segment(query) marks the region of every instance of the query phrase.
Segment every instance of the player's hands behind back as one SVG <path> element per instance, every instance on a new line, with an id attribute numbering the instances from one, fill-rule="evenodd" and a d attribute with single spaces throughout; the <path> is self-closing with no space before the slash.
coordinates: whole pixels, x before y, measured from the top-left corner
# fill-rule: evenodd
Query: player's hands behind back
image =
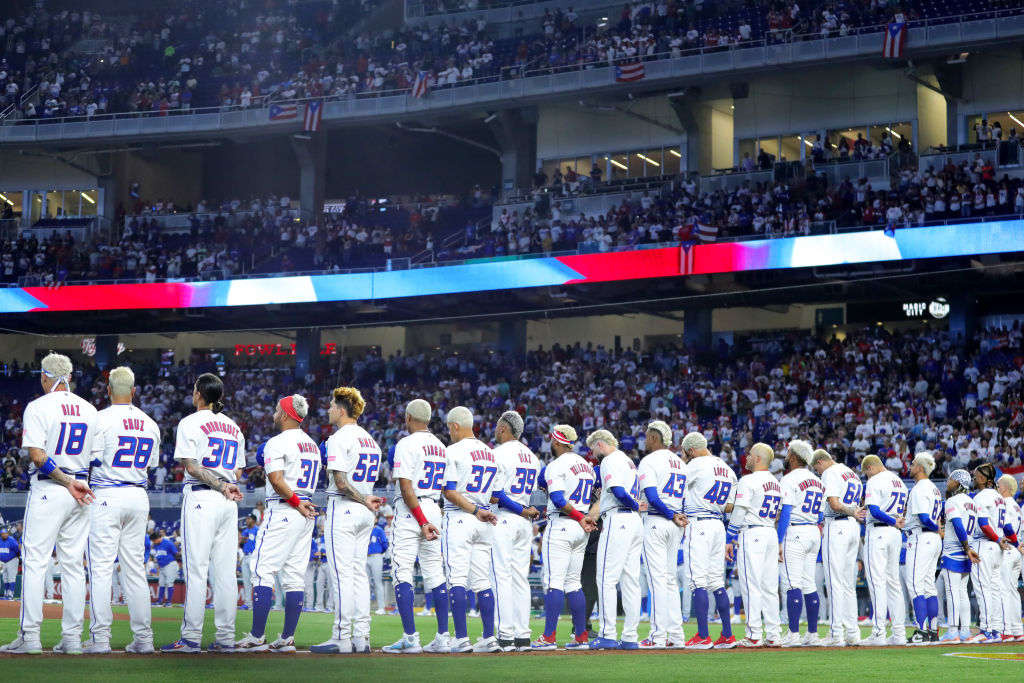
<path id="1" fill-rule="evenodd" d="M 479 520 L 488 523 L 492 525 L 496 525 L 497 521 L 497 516 L 491 511 L 480 508 L 476 511 L 475 515 Z"/>
<path id="2" fill-rule="evenodd" d="M 383 498 L 371 495 L 369 495 L 364 498 L 365 504 L 372 512 L 377 512 L 383 503 Z"/>
<path id="3" fill-rule="evenodd" d="M 297 509 L 306 519 L 315 519 L 318 513 L 315 505 L 310 501 L 302 500 Z"/>
<path id="4" fill-rule="evenodd" d="M 221 492 L 228 501 L 239 502 L 243 500 L 244 496 L 236 484 L 230 483 L 226 483 L 221 490 Z"/>
<path id="5" fill-rule="evenodd" d="M 90 488 L 86 482 L 74 479 L 68 483 L 67 488 L 79 505 L 87 505 L 92 503 L 95 498 Z"/>
<path id="6" fill-rule="evenodd" d="M 532 520 L 536 519 L 540 515 L 540 511 L 536 507 L 532 506 L 527 506 L 529 507 L 524 508 L 521 514 L 524 518 Z"/>
<path id="7" fill-rule="evenodd" d="M 430 523 L 421 526 L 421 531 L 425 539 L 429 541 L 437 539 L 439 536 L 439 532 L 435 525 Z"/>

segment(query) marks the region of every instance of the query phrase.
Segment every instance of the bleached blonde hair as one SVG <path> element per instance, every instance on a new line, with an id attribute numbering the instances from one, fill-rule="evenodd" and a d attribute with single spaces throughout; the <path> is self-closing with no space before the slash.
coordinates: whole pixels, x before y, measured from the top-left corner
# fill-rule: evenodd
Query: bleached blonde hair
<path id="1" fill-rule="evenodd" d="M 795 454 L 806 464 L 810 466 L 813 455 L 813 450 L 811 446 L 808 442 L 801 440 L 794 440 L 789 442 L 788 447 L 788 452 Z"/>
<path id="2" fill-rule="evenodd" d="M 41 367 L 45 374 L 50 377 L 56 379 L 65 378 L 69 379 L 73 371 L 73 366 L 72 362 L 68 356 L 62 354 L 51 352 L 41 361 Z"/>
<path id="3" fill-rule="evenodd" d="M 109 376 L 109 385 L 111 393 L 114 395 L 126 397 L 131 396 L 132 390 L 135 385 L 135 377 L 133 372 L 128 366 L 120 366 L 110 371 Z"/>
<path id="4" fill-rule="evenodd" d="M 661 437 L 663 445 L 667 447 L 671 444 L 672 438 L 672 431 L 670 427 L 666 422 L 659 420 L 655 420 L 650 423 L 647 428 L 647 431 L 653 431 L 659 434 Z"/>
<path id="5" fill-rule="evenodd" d="M 473 427 L 474 418 L 472 412 L 467 408 L 463 406 L 456 406 L 449 411 L 446 417 L 446 424 L 455 424 L 462 428 L 468 429 Z"/>
<path id="6" fill-rule="evenodd" d="M 924 471 L 925 476 L 930 476 L 933 471 L 934 471 L 936 464 L 933 457 L 927 452 L 921 452 L 913 459 L 912 464 L 921 466 Z"/>
<path id="7" fill-rule="evenodd" d="M 426 423 L 430 421 L 431 414 L 432 410 L 430 405 L 426 400 L 417 398 L 409 402 L 406 407 L 406 414 L 415 420 Z"/>
<path id="8" fill-rule="evenodd" d="M 685 435 L 682 441 L 681 446 L 684 451 L 687 451 L 693 449 L 703 449 L 707 448 L 707 440 L 700 432 L 692 432 Z"/>
<path id="9" fill-rule="evenodd" d="M 618 448 L 619 443 L 616 437 L 607 430 L 603 429 L 599 429 L 589 435 L 586 441 L 587 446 L 592 449 L 594 443 L 600 441 L 606 443 L 614 449 Z"/>

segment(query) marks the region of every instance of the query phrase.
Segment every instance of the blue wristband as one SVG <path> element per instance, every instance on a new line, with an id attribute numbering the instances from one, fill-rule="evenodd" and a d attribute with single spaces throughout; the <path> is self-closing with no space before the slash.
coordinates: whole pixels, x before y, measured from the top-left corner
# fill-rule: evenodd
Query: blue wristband
<path id="1" fill-rule="evenodd" d="M 48 458 L 46 462 L 43 465 L 39 467 L 39 471 L 46 475 L 50 475 L 52 473 L 57 469 L 57 465 L 52 458 Z"/>

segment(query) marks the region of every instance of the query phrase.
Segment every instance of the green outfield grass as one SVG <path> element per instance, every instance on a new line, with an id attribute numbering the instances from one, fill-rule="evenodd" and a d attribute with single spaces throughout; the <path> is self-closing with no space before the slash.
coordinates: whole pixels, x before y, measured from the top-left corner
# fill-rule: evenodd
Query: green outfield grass
<path id="1" fill-rule="evenodd" d="M 385 683 L 392 681 L 581 681 L 668 681 L 698 679 L 726 682 L 743 678 L 755 681 L 851 681 L 898 680 L 902 681 L 1019 679 L 1024 672 L 1024 662 L 965 659 L 941 656 L 947 652 L 1024 653 L 1024 647 L 964 646 L 860 650 L 854 648 L 688 652 L 515 654 L 432 656 L 338 656 L 247 654 L 185 656 L 181 655 L 64 657 L 51 655 L 37 657 L 0 655 L 0 679 L 6 681 L 55 680 L 64 675 L 72 676 L 65 682 L 134 680 L 157 681 L 276 681 L 295 683 L 315 677 L 354 678 Z M 301 648 L 328 639 L 332 616 L 320 613 L 303 613 L 295 638 Z M 175 641 L 179 635 L 181 608 L 153 608 L 155 642 L 157 646 Z M 373 616 L 372 645 L 375 650 L 398 639 L 402 630 L 397 616 Z M 120 650 L 131 638 L 128 621 L 116 620 L 113 627 L 112 647 Z M 43 648 L 50 648 L 59 639 L 60 621 L 46 620 L 42 633 Z M 0 641 L 8 642 L 16 636 L 17 619 L 0 619 Z M 416 617 L 424 643 L 433 637 L 437 622 L 431 617 Z M 283 613 L 272 611 L 267 632 L 273 637 L 282 625 Z M 239 636 L 249 629 L 252 613 L 239 610 L 237 624 Z M 207 610 L 204 646 L 212 640 L 212 611 Z M 568 639 L 569 622 L 563 619 L 559 626 L 559 643 Z M 469 618 L 471 638 L 480 635 L 480 620 Z M 649 625 L 641 623 L 640 638 L 646 637 Z M 533 620 L 534 635 L 542 629 L 541 621 Z M 694 624 L 687 624 L 687 636 L 695 632 Z M 712 627 L 712 636 L 716 638 L 720 629 Z M 742 624 L 733 629 L 742 636 Z"/>

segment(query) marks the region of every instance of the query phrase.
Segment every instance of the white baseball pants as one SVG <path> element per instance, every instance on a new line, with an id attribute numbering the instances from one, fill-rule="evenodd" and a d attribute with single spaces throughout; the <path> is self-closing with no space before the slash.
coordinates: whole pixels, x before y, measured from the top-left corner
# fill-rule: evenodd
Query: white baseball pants
<path id="1" fill-rule="evenodd" d="M 208 580 L 213 589 L 215 636 L 216 642 L 226 644 L 234 641 L 237 598 L 236 564 L 238 531 L 237 522 L 237 504 L 226 499 L 221 493 L 211 490 L 193 490 L 188 485 L 183 499 L 181 525 L 186 593 L 181 638 L 195 642 L 201 642 L 204 619 Z"/>
<path id="2" fill-rule="evenodd" d="M 445 566 L 449 588 L 462 587 L 475 592 L 480 592 L 493 588 L 491 581 L 491 552 L 493 545 L 493 526 L 462 510 L 446 512 L 442 535 Z"/>
<path id="3" fill-rule="evenodd" d="M 935 574 L 942 548 L 942 540 L 937 532 L 915 530 L 908 535 L 906 558 L 906 567 L 907 589 L 911 599 L 918 596 L 931 597 L 938 597 L 935 582 Z"/>
<path id="4" fill-rule="evenodd" d="M 298 510 L 286 502 L 270 501 L 255 540 L 255 550 L 251 555 L 252 587 L 268 587 L 272 589 L 279 583 L 283 592 L 303 591 L 305 583 L 305 570 L 308 560 L 310 539 L 315 521 L 305 518 Z M 278 594 L 279 601 L 283 603 L 284 595 Z"/>
<path id="5" fill-rule="evenodd" d="M 688 566 L 691 592 L 699 588 L 705 588 L 709 594 L 724 587 L 725 549 L 725 526 L 721 520 L 713 518 L 691 519 L 686 531 L 686 544 L 684 555 Z"/>
<path id="6" fill-rule="evenodd" d="M 1024 635 L 1024 624 L 1022 624 L 1022 613 L 1021 596 L 1018 587 L 1022 572 L 1022 556 L 1015 547 L 1005 551 L 1001 568 L 1001 579 L 1003 610 L 1006 631 L 1003 632 L 1018 636 Z"/>
<path id="7" fill-rule="evenodd" d="M 792 525 L 788 528 L 783 544 L 783 562 L 780 569 L 783 591 L 799 590 L 806 595 L 817 591 L 816 573 L 818 553 L 821 547 L 822 535 L 816 525 L 808 524 L 806 525 Z"/>
<path id="8" fill-rule="evenodd" d="M 429 541 L 424 539 L 418 523 L 403 502 L 399 501 L 391 530 L 391 575 L 393 584 L 406 583 L 412 586 L 417 558 L 419 562 L 424 584 L 424 592 L 428 593 L 445 582 L 444 565 L 442 555 L 442 537 Z M 441 510 L 435 501 L 428 499 L 420 500 L 420 508 L 429 523 L 433 524 L 439 531 L 443 530 Z"/>
<path id="9" fill-rule="evenodd" d="M 146 525 L 150 507 L 147 492 L 139 487 L 127 487 L 94 489 L 96 500 L 89 506 L 91 517 L 88 544 L 88 555 L 90 590 L 90 634 L 94 642 L 109 644 L 113 617 L 110 602 L 116 557 L 120 566 L 120 579 L 129 611 L 131 627 L 135 640 L 141 643 L 152 643 L 150 594 L 143 559 Z"/>
<path id="10" fill-rule="evenodd" d="M 968 590 L 968 580 L 969 574 L 950 571 L 949 569 L 943 569 L 943 575 L 946 591 L 947 627 L 958 631 L 962 637 L 969 637 L 971 633 L 971 605 Z"/>
<path id="11" fill-rule="evenodd" d="M 886 638 L 886 617 L 892 621 L 892 636 L 905 638 L 906 611 L 900 574 L 899 558 L 902 545 L 902 536 L 899 529 L 891 526 L 875 526 L 868 529 L 865 538 L 865 572 L 872 603 L 873 636 Z"/>
<path id="12" fill-rule="evenodd" d="M 645 514 L 644 520 L 643 558 L 649 590 L 650 638 L 656 643 L 662 644 L 668 641 L 675 643 L 685 643 L 682 625 L 682 619 L 676 563 L 679 545 L 683 535 L 683 529 L 659 514 Z"/>
<path id="13" fill-rule="evenodd" d="M 823 563 L 830 604 L 830 637 L 839 639 L 860 637 L 855 586 L 857 570 L 856 564 L 860 540 L 860 527 L 857 521 L 851 518 L 843 520 L 830 520 L 826 518 L 822 549 Z"/>
<path id="14" fill-rule="evenodd" d="M 366 563 L 369 541 L 376 517 L 365 505 L 339 496 L 329 496 L 325 533 L 326 549 L 332 580 L 335 586 L 335 620 L 332 639 L 343 640 L 357 637 L 370 638 L 370 592 Z"/>
<path id="15" fill-rule="evenodd" d="M 530 618 L 530 589 L 528 580 L 533 532 L 533 521 L 508 512 L 499 512 L 497 524 L 493 532 L 492 563 L 492 579 L 496 601 L 497 637 L 504 640 L 531 637 Z"/>
<path id="16" fill-rule="evenodd" d="M 986 539 L 973 539 L 972 547 L 980 557 L 980 563 L 971 565 L 971 579 L 979 609 L 980 630 L 1004 633 L 1002 593 L 1001 585 L 1002 581 L 1001 569 L 1004 552 L 996 542 Z"/>
<path id="17" fill-rule="evenodd" d="M 778 641 L 780 637 L 779 584 L 778 542 L 776 530 L 772 527 L 750 527 L 741 532 L 737 552 L 737 568 L 740 588 L 746 610 L 746 633 L 748 640 L 762 640 L 762 626 L 766 640 Z"/>
<path id="18" fill-rule="evenodd" d="M 598 543 L 597 558 L 597 584 L 601 624 L 600 637 L 617 641 L 617 585 L 621 592 L 624 612 L 624 621 L 621 640 L 625 642 L 637 642 L 637 632 L 641 609 L 641 600 L 639 580 L 640 572 L 640 559 L 643 548 L 643 523 L 638 512 L 631 511 L 613 510 L 603 514 L 603 529 Z"/>
<path id="19" fill-rule="evenodd" d="M 61 568 L 62 597 L 63 601 L 62 637 L 69 640 L 80 639 L 83 627 L 86 590 L 83 561 L 89 533 L 89 507 L 79 505 L 64 486 L 47 480 L 32 482 L 26 507 L 22 542 L 23 580 L 19 635 L 27 641 L 38 641 L 43 617 L 43 596 L 45 576 L 55 544 Z"/>

